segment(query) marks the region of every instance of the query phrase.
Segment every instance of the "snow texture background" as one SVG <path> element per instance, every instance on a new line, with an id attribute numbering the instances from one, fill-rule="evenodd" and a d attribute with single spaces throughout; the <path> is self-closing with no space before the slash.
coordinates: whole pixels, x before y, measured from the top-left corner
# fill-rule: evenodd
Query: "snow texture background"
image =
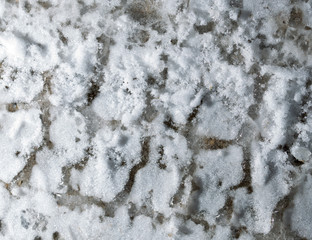
<path id="1" fill-rule="evenodd" d="M 225 0 L 49 0 L 0 0 L 0 239 L 106 239 L 110 240 L 151 239 L 312 239 L 312 96 L 312 0 L 275 0 L 271 1 Z"/>

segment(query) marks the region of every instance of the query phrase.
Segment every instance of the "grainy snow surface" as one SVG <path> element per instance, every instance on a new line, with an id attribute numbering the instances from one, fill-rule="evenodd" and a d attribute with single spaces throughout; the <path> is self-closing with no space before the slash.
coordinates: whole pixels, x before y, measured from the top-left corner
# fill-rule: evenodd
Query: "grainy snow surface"
<path id="1" fill-rule="evenodd" d="M 0 0 L 0 239 L 100 239 L 115 240 L 185 239 L 190 240 L 213 239 L 312 239 L 312 0 L 306 0 L 114 0 Z"/>

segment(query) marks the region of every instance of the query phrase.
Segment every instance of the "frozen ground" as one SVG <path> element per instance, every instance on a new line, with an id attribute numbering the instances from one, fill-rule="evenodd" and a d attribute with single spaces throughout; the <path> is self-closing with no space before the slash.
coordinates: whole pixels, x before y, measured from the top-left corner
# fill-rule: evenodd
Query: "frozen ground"
<path id="1" fill-rule="evenodd" d="M 48 1 L 0 0 L 0 239 L 105 239 L 110 240 L 191 239 L 312 239 L 312 96 L 312 0 L 166 0 L 54 0 Z"/>

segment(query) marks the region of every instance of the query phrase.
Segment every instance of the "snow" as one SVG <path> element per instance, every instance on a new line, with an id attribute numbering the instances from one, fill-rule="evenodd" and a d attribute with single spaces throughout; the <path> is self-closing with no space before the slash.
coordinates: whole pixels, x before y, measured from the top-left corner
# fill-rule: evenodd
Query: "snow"
<path id="1" fill-rule="evenodd" d="M 311 216 L 312 102 L 311 97 L 312 35 L 311 0 L 299 1 L 193 0 L 116 0 L 50 1 L 2 0 L 0 6 L 0 239 L 252 239 L 277 239 L 282 236 L 291 239 L 312 239 Z"/>
<path id="2" fill-rule="evenodd" d="M 288 213 L 290 220 L 290 224 L 292 229 L 298 232 L 302 236 L 308 239 L 312 238 L 312 234 L 310 228 L 306 226 L 310 226 L 311 218 L 311 213 L 310 215 L 311 207 L 311 176 L 308 175 L 307 178 L 303 180 L 302 186 L 298 189 L 298 193 L 296 195 L 294 199 L 294 207 L 291 212 Z"/>
<path id="3" fill-rule="evenodd" d="M 4 167 L 0 169 L 1 175 L 0 179 L 5 182 L 10 182 L 17 173 L 24 167 L 25 163 L 25 158 L 31 154 L 32 149 L 39 146 L 42 138 L 41 126 L 41 122 L 39 118 L 40 111 L 34 109 L 27 111 L 23 110 L 17 111 L 19 112 L 10 113 L 5 110 L 0 112 L 1 129 L 0 132 L 0 147 L 2 155 L 1 157 L 2 163 Z"/>

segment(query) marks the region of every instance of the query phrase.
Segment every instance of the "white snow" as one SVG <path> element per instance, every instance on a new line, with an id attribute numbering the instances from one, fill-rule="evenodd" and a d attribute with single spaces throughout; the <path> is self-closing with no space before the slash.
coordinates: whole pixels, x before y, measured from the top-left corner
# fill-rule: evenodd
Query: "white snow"
<path id="1" fill-rule="evenodd" d="M 268 1 L 226 0 L 176 0 L 172 1 L 156 0 L 79 0 L 67 1 L 1 0 L 0 6 L 0 239 L 221 239 L 278 239 L 281 235 L 289 239 L 312 238 L 311 221 L 312 97 L 312 57 L 312 2 L 289 0 Z"/>

